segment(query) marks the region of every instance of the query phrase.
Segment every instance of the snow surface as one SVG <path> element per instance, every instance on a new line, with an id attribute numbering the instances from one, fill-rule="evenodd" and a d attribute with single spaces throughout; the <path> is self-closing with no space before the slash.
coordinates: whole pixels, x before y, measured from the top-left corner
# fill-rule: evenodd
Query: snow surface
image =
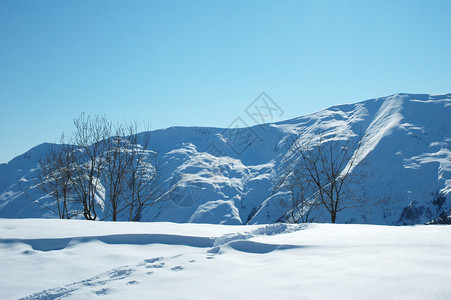
<path id="1" fill-rule="evenodd" d="M 284 191 L 274 194 L 273 189 L 283 172 L 283 166 L 291 156 L 289 149 L 290 141 L 296 139 L 302 142 L 320 136 L 357 139 L 362 136 L 362 146 L 357 161 L 365 161 L 352 170 L 368 176 L 359 186 L 364 188 L 359 197 L 363 199 L 387 199 L 388 205 L 345 210 L 336 217 L 338 223 L 399 224 L 419 224 L 428 222 L 443 214 L 451 214 L 451 124 L 451 94 L 438 95 L 416 94 L 396 94 L 353 104 L 339 105 L 305 116 L 281 122 L 238 129 L 203 128 L 199 127 L 175 127 L 141 134 L 149 134 L 152 148 L 160 153 L 163 171 L 161 187 L 164 191 L 176 186 L 174 197 L 146 209 L 142 216 L 142 221 L 159 221 L 228 224 L 268 224 L 279 220 L 286 212 L 280 207 L 280 200 L 289 194 Z M 7 164 L 0 164 L 0 218 L 56 218 L 57 216 L 34 202 L 54 208 L 56 203 L 36 188 L 39 158 L 48 151 L 50 144 L 42 144 L 15 158 Z M 320 210 L 316 217 L 318 222 L 329 222 L 328 214 Z M 102 199 L 104 195 L 100 194 L 97 211 L 102 218 Z M 445 201 L 436 201 L 439 194 Z M 108 190 L 102 185 L 98 190 Z"/>
<path id="2" fill-rule="evenodd" d="M 243 226 L 196 224 L 99 222 L 76 220 L 22 219 L 0 219 L 0 299 L 83 299 L 100 297 L 106 299 L 451 299 L 451 226 L 442 225 L 393 227 L 389 226 L 342 224 L 320 224 L 294 225 L 280 224 Z"/>

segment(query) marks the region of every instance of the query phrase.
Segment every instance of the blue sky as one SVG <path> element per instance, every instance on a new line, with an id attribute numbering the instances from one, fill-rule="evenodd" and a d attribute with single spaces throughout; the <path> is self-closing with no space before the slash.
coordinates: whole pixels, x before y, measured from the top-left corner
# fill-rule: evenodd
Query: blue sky
<path id="1" fill-rule="evenodd" d="M 401 92 L 437 94 L 451 92 L 451 1 L 155 1 L 10 1 L 0 0 L 0 162 L 6 162 L 39 143 L 57 141 L 62 131 L 71 132 L 73 118 L 84 112 L 88 114 L 106 114 L 110 119 L 134 121 L 149 124 L 154 129 L 176 126 L 203 126 L 226 127 L 238 116 L 244 116 L 244 109 L 264 90 L 284 111 L 284 120 L 316 111 L 335 104 L 354 102 Z"/>

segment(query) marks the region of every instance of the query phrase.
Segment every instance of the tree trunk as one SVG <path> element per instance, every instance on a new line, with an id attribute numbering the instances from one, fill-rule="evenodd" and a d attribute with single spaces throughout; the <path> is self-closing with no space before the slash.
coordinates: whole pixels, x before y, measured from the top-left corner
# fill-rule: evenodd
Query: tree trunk
<path id="1" fill-rule="evenodd" d="M 336 221 L 336 212 L 332 212 L 331 215 L 331 223 L 335 223 Z"/>

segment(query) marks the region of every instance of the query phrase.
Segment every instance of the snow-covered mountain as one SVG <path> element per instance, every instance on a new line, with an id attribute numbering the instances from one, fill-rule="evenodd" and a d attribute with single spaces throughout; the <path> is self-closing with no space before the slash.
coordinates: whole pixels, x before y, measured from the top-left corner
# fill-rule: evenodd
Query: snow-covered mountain
<path id="1" fill-rule="evenodd" d="M 363 208 L 350 208 L 338 214 L 336 222 L 345 223 L 399 224 L 413 224 L 446 219 L 451 213 L 451 200 L 447 199 L 451 191 L 451 94 L 429 95 L 398 94 L 353 104 L 339 105 L 305 116 L 285 121 L 238 129 L 203 128 L 199 127 L 176 127 L 139 134 L 150 134 L 151 148 L 158 152 L 162 167 L 162 188 L 168 190 L 176 185 L 168 200 L 146 208 L 142 215 L 142 221 L 162 221 L 231 224 L 251 224 L 272 223 L 280 220 L 287 211 L 279 205 L 282 198 L 287 198 L 289 192 L 283 191 L 274 192 L 274 186 L 282 174 L 283 165 L 290 157 L 289 147 L 293 139 L 308 141 L 313 136 L 324 135 L 361 139 L 359 159 L 366 161 L 352 170 L 368 175 L 360 184 L 362 192 L 360 196 L 375 199 L 384 199 L 383 204 Z M 39 158 L 48 151 L 50 144 L 42 144 L 0 166 L 0 218 L 57 217 L 43 206 L 53 206 L 52 200 L 44 195 L 35 187 L 39 168 Z M 329 221 L 328 215 L 318 212 L 316 221 Z"/>

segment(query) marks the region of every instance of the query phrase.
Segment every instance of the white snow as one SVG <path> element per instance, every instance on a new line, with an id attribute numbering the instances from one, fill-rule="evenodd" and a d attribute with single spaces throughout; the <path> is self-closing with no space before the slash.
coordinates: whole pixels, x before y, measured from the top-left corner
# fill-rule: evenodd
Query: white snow
<path id="1" fill-rule="evenodd" d="M 59 299 L 82 299 L 102 297 L 106 299 L 451 299 L 451 226 L 411 226 L 399 227 L 368 225 L 330 224 L 289 225 L 283 224 L 243 226 L 192 224 L 97 222 L 76 220 L 0 219 L 0 299 Z"/>
<path id="2" fill-rule="evenodd" d="M 362 137 L 361 148 L 355 155 L 357 155 L 357 159 L 351 159 L 357 164 L 361 162 L 368 154 L 374 150 L 376 146 L 380 143 L 381 139 L 390 134 L 399 124 L 403 117 L 401 113 L 403 101 L 404 97 L 396 95 L 385 100 L 378 111 L 374 119 L 367 129 L 364 136 Z M 350 166 L 352 171 L 354 166 Z M 348 169 L 348 165 L 347 167 L 344 169 Z"/>

